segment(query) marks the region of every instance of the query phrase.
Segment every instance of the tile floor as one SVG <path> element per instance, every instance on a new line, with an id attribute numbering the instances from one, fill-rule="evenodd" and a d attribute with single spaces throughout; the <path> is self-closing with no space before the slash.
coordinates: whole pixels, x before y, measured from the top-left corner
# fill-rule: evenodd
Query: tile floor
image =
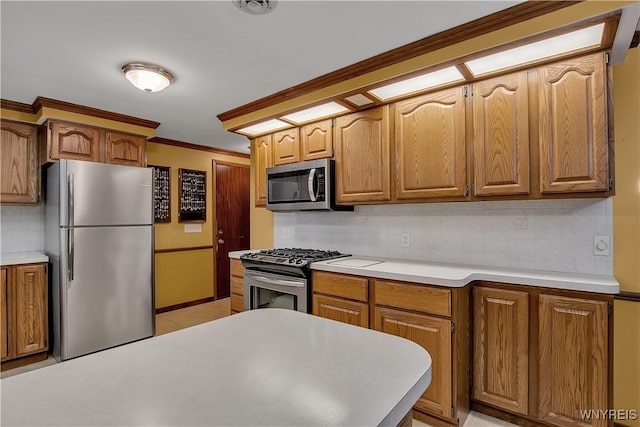
<path id="1" fill-rule="evenodd" d="M 165 334 L 230 315 L 230 300 L 226 298 L 220 300 L 168 312 L 156 315 L 156 335 Z M 469 416 L 463 427 L 517 427 L 510 423 L 487 416 L 473 411 Z M 45 361 L 3 372 L 0 378 L 3 378 L 56 363 L 52 356 Z M 411 427 L 430 427 L 429 425 L 414 419 Z"/>

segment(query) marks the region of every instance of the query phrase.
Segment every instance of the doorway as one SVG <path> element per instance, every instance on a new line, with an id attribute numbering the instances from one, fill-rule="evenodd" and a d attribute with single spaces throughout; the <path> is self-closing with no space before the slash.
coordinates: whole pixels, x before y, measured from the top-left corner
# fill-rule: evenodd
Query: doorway
<path id="1" fill-rule="evenodd" d="M 228 253 L 232 251 L 249 249 L 250 245 L 250 166 L 246 165 L 213 160 L 212 165 L 214 175 L 214 193 L 215 223 L 213 241 L 215 248 L 215 290 L 214 295 L 216 299 L 230 296 L 230 275 L 229 271 L 230 265 Z"/>

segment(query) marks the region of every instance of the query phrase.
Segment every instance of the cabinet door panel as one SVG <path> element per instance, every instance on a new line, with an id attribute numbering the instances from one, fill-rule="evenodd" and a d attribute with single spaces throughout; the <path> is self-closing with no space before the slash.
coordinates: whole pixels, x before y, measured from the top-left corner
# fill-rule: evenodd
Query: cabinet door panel
<path id="1" fill-rule="evenodd" d="M 606 302 L 546 295 L 539 295 L 539 401 L 538 417 L 547 422 L 561 426 L 607 426 L 605 418 L 588 421 L 580 419 L 580 409 L 607 409 L 608 336 L 608 307 Z"/>
<path id="2" fill-rule="evenodd" d="M 313 314 L 322 317 L 350 324 L 367 328 L 369 327 L 369 304 L 336 298 L 315 294 L 313 296 Z"/>
<path id="3" fill-rule="evenodd" d="M 15 309 L 15 322 L 13 330 L 15 346 L 14 356 L 18 357 L 47 349 L 48 328 L 47 323 L 47 283 L 44 265 L 27 265 L 15 267 L 15 282 L 12 294 L 15 298 L 13 302 Z"/>
<path id="4" fill-rule="evenodd" d="M 50 122 L 50 149 L 49 156 L 53 159 L 72 159 L 98 162 L 102 160 L 100 140 L 100 130 L 96 128 L 65 123 Z"/>
<path id="5" fill-rule="evenodd" d="M 528 293 L 515 291 L 478 287 L 474 288 L 474 375 L 473 398 L 526 416 L 528 412 L 528 369 L 529 365 L 528 350 L 528 323 L 529 319 L 528 302 Z"/>
<path id="6" fill-rule="evenodd" d="M 106 134 L 106 162 L 108 163 L 142 167 L 146 164 L 145 155 L 145 150 L 146 138 L 143 136 L 107 131 Z"/>
<path id="7" fill-rule="evenodd" d="M 37 129 L 35 126 L 2 120 L 1 125 L 0 147 L 1 151 L 0 164 L 1 179 L 0 202 L 4 204 L 37 204 L 39 200 L 39 175 Z"/>
<path id="8" fill-rule="evenodd" d="M 473 96 L 474 112 L 474 149 L 475 195 L 527 194 L 529 190 L 529 132 L 527 72 L 523 72 L 499 77 L 474 84 Z"/>
<path id="9" fill-rule="evenodd" d="M 389 109 L 387 105 L 378 108 L 338 117 L 334 131 L 336 171 L 336 202 L 347 204 L 357 202 L 380 201 L 390 201 L 390 142 Z"/>
<path id="10" fill-rule="evenodd" d="M 266 206 L 267 195 L 266 180 L 266 169 L 272 166 L 272 161 L 271 134 L 254 139 L 254 155 L 256 159 L 254 165 L 255 193 L 255 206 Z"/>
<path id="11" fill-rule="evenodd" d="M 332 119 L 321 121 L 321 122 L 305 125 L 301 128 L 301 139 L 302 159 L 303 161 L 323 158 L 329 158 L 333 156 L 333 146 Z"/>
<path id="12" fill-rule="evenodd" d="M 401 199 L 416 199 L 442 197 L 464 196 L 466 181 L 466 146 L 465 107 L 463 86 L 395 103 L 395 149 L 396 157 L 395 182 L 396 198 Z"/>
<path id="13" fill-rule="evenodd" d="M 7 298 L 7 269 L 3 268 L 0 271 L 0 342 L 0 360 L 5 360 L 8 356 L 8 351 L 9 347 L 8 338 L 8 321 Z"/>
<path id="14" fill-rule="evenodd" d="M 411 340 L 425 348 L 432 358 L 432 379 L 429 387 L 416 403 L 415 407 L 430 413 L 446 419 L 451 419 L 452 387 L 451 332 L 451 322 L 448 320 L 421 315 L 388 308 L 375 307 L 375 329 Z"/>
<path id="15" fill-rule="evenodd" d="M 540 153 L 540 171 L 541 189 L 542 193 L 593 191 L 608 190 L 607 107 L 607 91 L 604 54 L 600 53 L 549 65 L 538 68 Z"/>
<path id="16" fill-rule="evenodd" d="M 273 165 L 281 165 L 300 161 L 300 153 L 299 132 L 298 128 L 294 128 L 274 133 L 272 138 L 273 148 Z"/>

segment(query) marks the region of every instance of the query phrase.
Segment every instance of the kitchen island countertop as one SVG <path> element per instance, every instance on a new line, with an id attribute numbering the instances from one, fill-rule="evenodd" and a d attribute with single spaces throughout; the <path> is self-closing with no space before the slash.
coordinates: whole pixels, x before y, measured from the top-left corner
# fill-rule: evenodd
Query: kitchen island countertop
<path id="1" fill-rule="evenodd" d="M 48 262 L 48 257 L 42 253 L 33 251 L 28 252 L 4 252 L 0 253 L 0 265 L 5 266 L 23 264 L 37 263 L 41 263 Z"/>
<path id="2" fill-rule="evenodd" d="M 202 425 L 247 426 L 316 426 L 397 425 L 429 385 L 431 378 L 431 359 L 428 353 L 415 343 L 398 337 L 290 310 L 265 309 L 249 311 L 193 327 L 85 356 L 1 380 L 2 398 L 2 426 L 46 426 L 55 425 L 78 426 Z"/>
<path id="3" fill-rule="evenodd" d="M 486 266 L 394 259 L 366 256 L 354 256 L 350 259 L 374 261 L 370 263 L 362 262 L 363 267 L 344 265 L 340 265 L 343 258 L 311 263 L 311 270 L 340 273 L 391 280 L 395 280 L 446 287 L 462 287 L 476 280 L 491 281 L 512 284 L 544 287 L 549 288 L 610 294 L 619 294 L 619 284 L 613 276 L 585 274 Z M 244 253 L 253 251 L 246 250 L 228 253 L 231 258 L 238 258 Z"/>

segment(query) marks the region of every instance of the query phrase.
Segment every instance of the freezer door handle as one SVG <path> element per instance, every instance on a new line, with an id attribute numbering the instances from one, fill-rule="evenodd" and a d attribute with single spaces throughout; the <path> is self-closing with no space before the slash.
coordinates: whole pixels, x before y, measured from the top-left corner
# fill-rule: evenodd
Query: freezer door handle
<path id="1" fill-rule="evenodd" d="M 74 177 L 72 173 L 67 176 L 68 196 L 68 223 L 69 227 L 74 227 Z"/>
<path id="2" fill-rule="evenodd" d="M 74 280 L 74 229 L 70 228 L 67 230 L 68 234 L 68 254 L 67 273 L 69 282 Z"/>

